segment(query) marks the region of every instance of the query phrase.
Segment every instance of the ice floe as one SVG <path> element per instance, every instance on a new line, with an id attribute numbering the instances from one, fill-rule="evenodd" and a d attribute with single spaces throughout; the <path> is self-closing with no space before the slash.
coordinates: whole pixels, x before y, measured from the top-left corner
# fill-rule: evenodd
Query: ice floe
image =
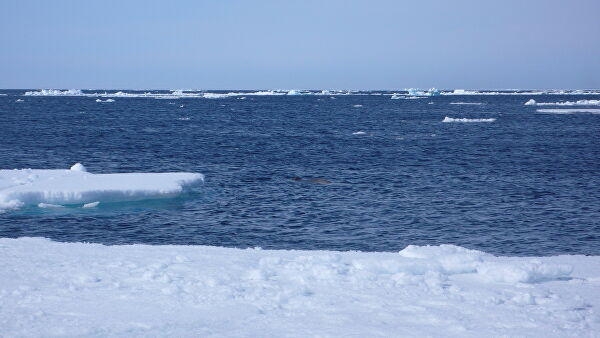
<path id="1" fill-rule="evenodd" d="M 496 337 L 500 336 L 591 337 L 600 331 L 597 311 L 600 303 L 600 256 L 516 257 L 497 257 L 483 252 L 450 245 L 430 246 L 410 246 L 399 252 L 356 252 L 242 249 L 201 246 L 106 245 L 83 243 L 60 243 L 41 238 L 0 238 L 0 319 L 3 336 L 186 336 L 241 336 L 256 337 L 305 336 Z"/>
<path id="2" fill-rule="evenodd" d="M 454 105 L 483 105 L 483 103 L 479 102 L 452 102 L 449 104 Z"/>
<path id="3" fill-rule="evenodd" d="M 441 95 L 441 92 L 435 88 L 432 88 L 428 90 L 421 90 L 413 88 L 409 88 L 408 90 L 407 88 L 408 96 L 426 96 L 424 97 L 431 96 L 437 96 Z"/>
<path id="4" fill-rule="evenodd" d="M 570 109 L 539 109 L 535 110 L 539 113 L 558 114 L 568 114 L 583 113 L 596 114 L 600 114 L 600 109 L 596 109 L 590 108 L 591 109 L 579 108 L 574 108 Z"/>
<path id="5" fill-rule="evenodd" d="M 461 123 L 475 123 L 482 122 L 486 123 L 495 122 L 497 118 L 454 118 L 448 117 L 446 116 L 442 122 L 447 123 L 452 123 L 456 122 Z"/>
<path id="6" fill-rule="evenodd" d="M 69 205 L 84 204 L 96 202 L 118 202 L 171 197 L 178 195 L 186 189 L 202 182 L 204 178 L 203 174 L 182 172 L 170 173 L 131 173 L 95 174 L 87 172 L 84 166 L 78 163 L 69 170 L 53 169 L 42 169 L 0 170 L 0 211 L 30 205 L 37 205 L 41 207 L 48 207 L 52 205 Z"/>
<path id="7" fill-rule="evenodd" d="M 533 99 L 528 100 L 524 105 L 540 106 L 600 106 L 600 100 L 584 100 L 570 101 L 548 102 L 537 102 Z"/>
<path id="8" fill-rule="evenodd" d="M 286 90 L 228 91 L 181 90 L 163 91 L 99 91 L 72 89 L 68 90 L 46 89 L 27 91 L 22 95 L 27 96 L 51 97 L 56 96 L 73 96 L 115 98 L 143 98 L 166 99 L 219 99 L 248 96 L 264 96 L 323 95 L 332 96 L 355 95 L 390 95 L 392 99 L 410 99 L 446 95 L 468 96 L 485 95 L 600 95 L 600 91 L 596 90 L 499 90 L 495 91 L 487 90 L 466 90 L 462 89 L 446 90 L 439 90 L 435 88 L 425 90 L 410 88 L 404 93 L 395 93 L 375 91 L 329 90 L 300 90 L 296 89 Z"/>

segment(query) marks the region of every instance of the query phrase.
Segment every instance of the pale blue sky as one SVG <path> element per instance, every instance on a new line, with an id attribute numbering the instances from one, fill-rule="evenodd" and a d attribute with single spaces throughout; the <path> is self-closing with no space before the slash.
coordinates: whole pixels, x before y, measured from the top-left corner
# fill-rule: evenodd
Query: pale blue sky
<path id="1" fill-rule="evenodd" d="M 190 1 L 48 1 L 2 0 L 0 4 L 0 88 L 130 88 L 263 89 L 399 89 L 409 87 L 472 88 L 600 88 L 600 0 L 440 1 Z"/>

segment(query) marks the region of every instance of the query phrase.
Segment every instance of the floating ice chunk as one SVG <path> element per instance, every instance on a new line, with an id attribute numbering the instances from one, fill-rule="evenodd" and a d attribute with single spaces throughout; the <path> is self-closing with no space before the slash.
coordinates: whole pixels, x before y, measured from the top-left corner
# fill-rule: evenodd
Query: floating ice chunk
<path id="1" fill-rule="evenodd" d="M 109 99 L 111 98 L 104 100 L 100 99 L 96 99 L 95 102 L 101 103 L 106 102 L 106 103 L 115 102 L 115 100 L 113 99 Z"/>
<path id="2" fill-rule="evenodd" d="M 351 134 L 356 135 L 364 135 L 367 133 L 363 131 L 356 131 L 358 132 L 354 132 Z"/>
<path id="3" fill-rule="evenodd" d="M 496 119 L 494 118 L 454 118 L 448 117 L 446 116 L 442 122 L 447 123 L 457 122 L 462 123 L 472 123 L 483 122 L 487 122 L 487 123 L 496 121 Z"/>
<path id="4" fill-rule="evenodd" d="M 526 102 L 525 105 L 549 106 L 600 106 L 600 100 L 583 100 L 573 101 L 551 102 L 537 102 L 533 99 Z"/>
<path id="5" fill-rule="evenodd" d="M 98 201 L 95 202 L 87 203 L 82 206 L 82 208 L 94 208 L 96 207 L 101 203 Z"/>
<path id="6" fill-rule="evenodd" d="M 73 171 L 87 172 L 87 170 L 80 162 L 76 163 L 72 166 L 71 166 L 70 170 Z"/>
<path id="7" fill-rule="evenodd" d="M 574 108 L 570 109 L 537 109 L 536 111 L 540 113 L 559 114 L 566 114 L 585 113 L 596 114 L 600 114 L 600 109 L 593 109 L 577 108 Z"/>
<path id="8" fill-rule="evenodd" d="M 81 90 L 77 89 L 64 90 L 64 91 L 52 89 L 42 89 L 38 91 L 28 91 L 23 94 L 26 96 L 80 96 L 84 95 Z"/>
<path id="9" fill-rule="evenodd" d="M 72 204 L 85 204 L 95 202 L 116 202 L 173 197 L 181 193 L 187 188 L 202 183 L 205 176 L 198 173 L 130 173 L 108 174 L 94 174 L 86 172 L 84 167 L 78 163 L 69 170 L 36 170 L 32 169 L 14 170 L 0 170 L 0 209 L 11 209 L 20 207 L 24 205 L 53 204 L 67 205 Z"/>
<path id="10" fill-rule="evenodd" d="M 24 100 L 22 99 L 17 99 L 16 102 L 24 102 Z"/>
<path id="11" fill-rule="evenodd" d="M 64 208 L 64 206 L 56 204 L 44 203 L 39 203 L 37 206 L 40 208 Z"/>
<path id="12" fill-rule="evenodd" d="M 352 106 L 355 108 L 359 108 L 364 106 L 360 104 L 356 104 Z"/>
<path id="13" fill-rule="evenodd" d="M 408 90 L 407 88 L 408 96 L 436 96 L 441 95 L 441 92 L 435 88 L 431 88 L 427 91 L 422 91 L 418 89 L 413 88 L 409 88 Z"/>
<path id="14" fill-rule="evenodd" d="M 454 105 L 483 105 L 483 103 L 479 102 L 452 102 L 449 104 Z"/>

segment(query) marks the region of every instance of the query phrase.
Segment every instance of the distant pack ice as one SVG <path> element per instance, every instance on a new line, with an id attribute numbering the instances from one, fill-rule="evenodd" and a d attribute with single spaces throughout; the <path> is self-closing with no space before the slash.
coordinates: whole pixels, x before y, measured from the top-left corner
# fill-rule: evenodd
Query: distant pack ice
<path id="1" fill-rule="evenodd" d="M 199 173 L 180 172 L 170 173 L 131 173 L 97 174 L 89 173 L 83 165 L 77 162 L 70 170 L 62 169 L 42 169 L 0 170 L 0 211 L 8 209 L 18 208 L 27 205 L 66 205 L 129 201 L 173 197 L 181 193 L 187 188 L 200 184 L 204 179 L 203 175 Z"/>

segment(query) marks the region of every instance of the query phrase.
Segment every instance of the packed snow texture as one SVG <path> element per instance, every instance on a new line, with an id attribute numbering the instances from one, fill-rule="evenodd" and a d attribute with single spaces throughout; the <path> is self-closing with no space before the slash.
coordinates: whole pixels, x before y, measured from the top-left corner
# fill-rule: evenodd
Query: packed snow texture
<path id="1" fill-rule="evenodd" d="M 187 188 L 203 182 L 204 176 L 198 173 L 133 173 L 99 174 L 88 173 L 83 165 L 77 163 L 68 170 L 39 169 L 5 170 L 0 170 L 0 212 L 9 209 L 17 208 L 27 205 L 37 205 L 42 208 L 55 207 L 64 205 L 85 204 L 90 208 L 98 205 L 91 205 L 96 202 L 117 202 L 172 197 L 178 195 Z"/>
<path id="2" fill-rule="evenodd" d="M 488 123 L 496 121 L 496 119 L 494 118 L 454 118 L 448 117 L 446 116 L 442 122 L 447 123 L 457 123 L 455 122 L 462 123 L 477 123 L 484 122 Z"/>
<path id="3" fill-rule="evenodd" d="M 542 106 L 600 106 L 600 100 L 582 100 L 572 101 L 550 102 L 537 102 L 533 99 L 531 99 L 525 103 L 525 105 Z"/>
<path id="4" fill-rule="evenodd" d="M 600 333 L 600 257 L 566 256 L 533 258 L 497 257 L 481 252 L 450 245 L 434 246 L 410 246 L 397 253 L 377 253 L 318 251 L 283 251 L 195 246 L 149 246 L 145 245 L 105 246 L 99 244 L 59 243 L 40 238 L 4 239 L 0 240 L 0 326 L 5 336 L 230 336 L 271 337 L 294 336 L 416 337 L 433 336 L 483 337 L 498 336 L 591 337 Z"/>

